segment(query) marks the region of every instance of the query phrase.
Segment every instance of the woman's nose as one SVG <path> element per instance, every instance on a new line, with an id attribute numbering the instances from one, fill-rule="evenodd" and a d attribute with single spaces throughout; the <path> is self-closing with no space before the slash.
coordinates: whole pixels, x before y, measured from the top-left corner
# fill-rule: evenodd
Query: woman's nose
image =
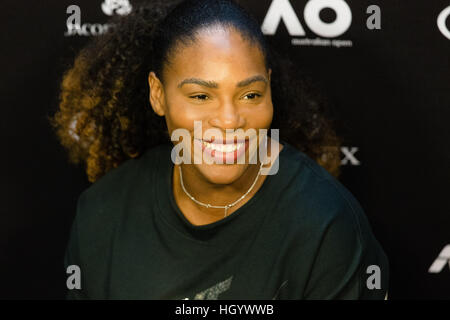
<path id="1" fill-rule="evenodd" d="M 210 120 L 210 125 L 223 129 L 237 129 L 243 127 L 246 121 L 240 115 L 238 107 L 232 102 L 225 102 L 227 103 L 222 103 L 218 111 Z"/>

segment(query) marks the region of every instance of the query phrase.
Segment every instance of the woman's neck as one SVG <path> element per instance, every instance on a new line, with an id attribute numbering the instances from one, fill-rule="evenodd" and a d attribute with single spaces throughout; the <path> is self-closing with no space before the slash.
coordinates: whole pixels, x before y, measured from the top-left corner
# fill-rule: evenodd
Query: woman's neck
<path id="1" fill-rule="evenodd" d="M 203 203 L 219 206 L 223 206 L 228 205 L 234 202 L 247 192 L 254 182 L 260 169 L 260 161 L 256 164 L 250 164 L 238 179 L 229 184 L 214 184 L 207 180 L 192 164 L 188 165 L 181 165 L 183 182 L 187 192 L 197 200 Z M 175 165 L 173 173 L 172 189 L 176 203 L 184 215 L 192 224 L 196 225 L 209 224 L 224 218 L 225 209 L 211 208 L 207 208 L 192 201 L 182 189 L 180 180 L 179 165 Z M 227 216 L 235 211 L 253 197 L 256 192 L 260 189 L 267 175 L 260 175 L 257 180 L 253 188 L 246 196 L 246 197 L 227 210 Z M 270 143 L 268 143 L 269 157 L 271 157 L 270 152 Z M 283 146 L 279 144 L 279 152 Z"/>

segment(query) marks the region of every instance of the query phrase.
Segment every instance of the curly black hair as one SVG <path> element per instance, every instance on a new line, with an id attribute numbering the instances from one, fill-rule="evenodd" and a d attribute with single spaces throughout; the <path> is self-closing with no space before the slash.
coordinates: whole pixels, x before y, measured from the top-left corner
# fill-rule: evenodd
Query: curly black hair
<path id="1" fill-rule="evenodd" d="M 271 87 L 274 115 L 271 128 L 279 128 L 280 138 L 295 146 L 316 161 L 337 178 L 339 174 L 339 150 L 341 142 L 334 129 L 334 123 L 330 117 L 326 116 L 327 106 L 324 99 L 319 95 L 290 59 L 276 52 L 265 39 L 256 20 L 236 2 L 231 0 L 151 0 L 136 5 L 128 16 L 115 16 L 111 22 L 114 27 L 104 34 L 93 39 L 79 52 L 73 63 L 64 74 L 59 95 L 59 107 L 49 121 L 61 143 L 68 151 L 70 161 L 76 164 L 84 162 L 89 182 L 93 182 L 128 159 L 138 157 L 147 149 L 170 140 L 164 118 L 155 114 L 149 106 L 149 96 L 148 75 L 151 70 L 161 77 L 164 66 L 170 62 L 170 54 L 179 44 L 195 42 L 195 31 L 216 23 L 237 29 L 244 38 L 257 45 L 264 54 L 266 65 L 272 69 Z"/>

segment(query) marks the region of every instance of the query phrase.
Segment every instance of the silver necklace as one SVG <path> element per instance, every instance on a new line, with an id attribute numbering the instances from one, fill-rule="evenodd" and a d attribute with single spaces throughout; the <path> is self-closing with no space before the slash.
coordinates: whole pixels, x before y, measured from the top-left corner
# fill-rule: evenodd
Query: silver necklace
<path id="1" fill-rule="evenodd" d="M 229 208 L 234 206 L 235 205 L 240 201 L 245 198 L 255 185 L 257 180 L 261 173 L 262 165 L 263 167 L 263 162 L 262 162 L 259 169 L 258 173 L 253 183 L 246 193 L 244 194 L 238 199 L 232 203 L 229 204 L 224 206 L 217 206 L 203 203 L 194 198 L 193 196 L 189 194 L 185 188 L 183 181 L 182 174 L 181 166 L 179 166 L 180 179 L 181 185 L 183 190 L 190 199 L 198 204 L 208 208 L 221 208 L 225 210 L 224 215 L 225 218 L 226 216 Z"/>

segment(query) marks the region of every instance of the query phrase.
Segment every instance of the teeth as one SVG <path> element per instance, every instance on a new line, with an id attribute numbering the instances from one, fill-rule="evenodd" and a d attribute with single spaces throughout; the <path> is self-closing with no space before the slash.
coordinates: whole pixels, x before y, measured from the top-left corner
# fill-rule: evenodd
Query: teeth
<path id="1" fill-rule="evenodd" d="M 212 150 L 215 150 L 220 152 L 225 153 L 233 152 L 240 149 L 244 144 L 245 143 L 229 144 L 220 144 L 210 143 L 203 141 L 203 144 L 208 148 Z"/>

